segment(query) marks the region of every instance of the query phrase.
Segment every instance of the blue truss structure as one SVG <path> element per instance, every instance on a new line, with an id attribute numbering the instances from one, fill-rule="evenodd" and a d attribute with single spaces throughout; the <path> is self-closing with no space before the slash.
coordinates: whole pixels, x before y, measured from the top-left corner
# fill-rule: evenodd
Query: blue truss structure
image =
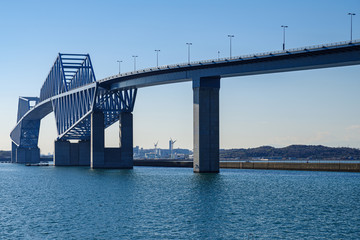
<path id="1" fill-rule="evenodd" d="M 86 86 L 53 99 L 52 102 L 55 115 L 58 134 L 58 139 L 62 139 L 66 140 L 73 139 L 86 140 L 90 139 L 91 134 L 90 129 L 90 116 L 93 111 L 102 111 L 104 114 L 104 124 L 105 128 L 111 125 L 118 120 L 121 112 L 132 112 L 133 110 L 136 97 L 137 89 L 118 90 L 114 91 L 104 89 L 95 84 L 91 84 Z"/>
<path id="2" fill-rule="evenodd" d="M 40 119 L 32 118 L 27 119 L 23 121 L 20 121 L 26 113 L 33 109 L 35 105 L 39 103 L 39 98 L 35 97 L 19 97 L 17 122 L 19 123 L 12 133 L 11 136 L 13 140 L 16 145 L 31 148 L 37 147 L 39 133 L 40 125 Z"/>
<path id="3" fill-rule="evenodd" d="M 132 112 L 134 107 L 137 92 L 136 88 L 123 89 L 119 90 L 110 90 L 100 87 L 96 80 L 89 54 L 65 54 L 59 53 L 40 91 L 40 98 L 20 98 L 18 112 L 18 124 L 12 132 L 11 137 L 13 141 L 17 146 L 32 147 L 37 147 L 40 123 L 41 118 L 50 111 L 54 111 L 58 135 L 58 139 L 67 140 L 71 139 L 82 140 L 89 140 L 91 135 L 90 119 L 92 111 L 102 111 L 104 114 L 104 124 L 106 128 L 118 120 L 121 112 Z M 43 107 L 45 114 L 37 116 L 37 114 L 29 114 L 31 109 L 39 106 Z M 34 104 L 29 104 L 35 102 Z"/>
<path id="4" fill-rule="evenodd" d="M 97 81 L 96 80 L 89 54 L 63 54 L 59 53 L 52 68 L 51 69 L 41 89 L 40 94 L 40 102 L 57 95 L 67 92 L 71 90 Z"/>
<path id="5" fill-rule="evenodd" d="M 102 111 L 104 114 L 104 126 L 108 127 L 118 120 L 121 112 L 132 112 L 133 110 L 136 97 L 137 89 L 109 90 L 99 87 L 96 80 L 89 55 L 75 54 L 59 54 L 41 90 L 40 101 L 50 97 L 55 116 L 58 135 L 58 139 L 68 140 L 71 139 L 86 140 L 90 139 L 91 134 L 90 129 L 90 116 L 93 111 Z"/>

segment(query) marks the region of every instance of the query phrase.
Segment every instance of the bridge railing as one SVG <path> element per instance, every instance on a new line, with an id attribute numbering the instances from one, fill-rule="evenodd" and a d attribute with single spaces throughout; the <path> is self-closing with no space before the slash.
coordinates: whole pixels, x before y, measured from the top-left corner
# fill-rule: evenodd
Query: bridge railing
<path id="1" fill-rule="evenodd" d="M 360 39 L 350 41 L 345 41 L 326 44 L 308 46 L 296 48 L 274 51 L 266 52 L 251 54 L 236 56 L 229 58 L 221 58 L 205 60 L 197 61 L 193 61 L 189 63 L 183 63 L 167 65 L 156 67 L 152 67 L 139 70 L 135 71 L 127 72 L 120 74 L 115 75 L 102 80 L 108 80 L 114 78 L 122 77 L 136 74 L 150 72 L 157 71 L 187 67 L 199 65 L 203 65 L 214 64 L 232 61 L 247 60 L 255 58 L 271 56 L 272 55 L 279 55 L 299 52 L 304 51 L 314 51 L 318 49 L 337 47 L 343 46 L 351 44 L 355 44 L 360 43 Z"/>
<path id="2" fill-rule="evenodd" d="M 65 54 L 59 53 L 58 57 L 56 58 L 55 62 L 48 75 L 40 91 L 40 102 L 59 94 L 69 91 L 73 89 L 96 81 L 96 80 L 89 54 Z"/>

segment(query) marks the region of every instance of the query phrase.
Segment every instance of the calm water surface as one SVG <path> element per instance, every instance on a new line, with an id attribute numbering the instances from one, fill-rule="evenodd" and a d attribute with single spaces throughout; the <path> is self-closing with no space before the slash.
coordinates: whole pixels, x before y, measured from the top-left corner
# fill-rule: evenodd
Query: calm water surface
<path id="1" fill-rule="evenodd" d="M 29 167 L 13 164 L 0 164 L 0 239 L 360 239 L 360 173 L 350 173 L 251 170 L 238 170 L 223 169 L 220 174 L 193 174 L 192 169 L 176 168 L 158 168 L 136 167 L 132 170 L 94 170 L 78 167 Z"/>

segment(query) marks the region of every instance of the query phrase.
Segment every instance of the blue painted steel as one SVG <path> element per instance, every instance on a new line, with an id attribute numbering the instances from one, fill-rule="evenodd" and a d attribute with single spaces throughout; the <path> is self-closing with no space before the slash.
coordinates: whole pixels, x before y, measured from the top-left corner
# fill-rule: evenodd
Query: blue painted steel
<path id="1" fill-rule="evenodd" d="M 64 138 L 69 139 L 84 139 L 83 136 L 87 135 L 88 129 L 86 129 L 87 123 L 87 116 L 92 112 L 97 88 L 96 83 L 93 83 L 77 89 L 57 96 L 52 98 L 52 104 L 55 116 L 58 135 L 60 140 Z"/>
<path id="2" fill-rule="evenodd" d="M 90 133 L 90 115 L 93 110 L 103 110 L 105 127 L 109 126 L 117 120 L 121 111 L 132 112 L 136 98 L 137 88 L 184 81 L 195 81 L 201 77 L 218 76 L 222 78 L 227 77 L 300 70 L 353 65 L 360 64 L 360 40 L 345 42 L 272 52 L 222 59 L 210 60 L 157 67 L 120 74 L 96 81 L 89 54 L 59 54 L 41 89 L 39 103 L 31 111 L 19 105 L 18 122 L 11 134 L 11 138 L 16 145 L 24 144 L 33 145 L 37 142 L 36 128 L 37 124 L 29 121 L 39 120 L 53 109 L 55 114 L 59 139 L 89 139 Z"/>
<path id="3" fill-rule="evenodd" d="M 18 110 L 17 121 L 19 121 L 26 113 L 27 112 L 33 108 L 39 102 L 39 98 L 37 97 L 19 97 Z"/>
<path id="4" fill-rule="evenodd" d="M 35 97 L 19 97 L 17 121 L 21 124 L 16 128 L 15 128 L 11 135 L 12 141 L 18 146 L 31 147 L 35 147 L 37 146 L 40 124 L 40 119 L 36 119 L 20 121 L 26 113 L 32 109 L 39 102 L 39 98 Z"/>
<path id="5" fill-rule="evenodd" d="M 360 40 L 355 40 L 351 42 L 342 42 L 291 49 L 287 49 L 283 51 L 277 51 L 253 54 L 228 58 L 197 61 L 188 63 L 160 66 L 115 75 L 99 80 L 99 85 L 111 89 L 137 88 L 188 81 L 202 77 L 216 76 L 220 76 L 221 78 L 252 75 L 302 70 L 316 69 L 332 67 L 347 66 L 360 64 L 359 50 L 360 48 Z"/>
<path id="6" fill-rule="evenodd" d="M 44 100 L 57 95 L 71 90 L 85 85 L 91 83 L 96 82 L 95 74 L 94 73 L 89 54 L 65 54 L 59 53 L 52 68 L 51 69 L 41 89 L 40 94 L 40 101 L 44 101 Z"/>
<path id="7" fill-rule="evenodd" d="M 135 101 L 137 92 L 137 89 L 113 90 L 107 90 L 99 87 L 98 92 L 96 99 L 95 106 L 95 110 L 101 110 L 104 114 L 104 120 L 105 128 L 111 125 L 118 120 L 121 112 L 132 112 L 134 108 Z"/>
<path id="8" fill-rule="evenodd" d="M 90 139 L 91 134 L 90 129 L 90 114 L 95 110 L 104 112 L 104 126 L 106 128 L 116 122 L 119 118 L 121 112 L 132 112 L 133 110 L 136 97 L 137 89 L 119 90 L 108 90 L 100 87 L 96 84 L 91 84 L 62 95 L 52 100 L 54 112 L 56 117 L 58 134 L 58 139 L 62 139 L 66 140 L 73 139 L 86 140 Z"/>
<path id="9" fill-rule="evenodd" d="M 111 91 L 98 87 L 89 54 L 61 54 L 60 52 L 41 90 L 40 97 L 41 102 L 51 97 L 52 106 L 55 116 L 58 135 L 58 139 L 75 139 L 86 140 L 90 138 L 90 114 L 94 109 L 103 111 L 105 127 L 109 126 L 118 120 L 121 111 L 133 111 L 136 94 L 136 90 L 132 89 Z"/>

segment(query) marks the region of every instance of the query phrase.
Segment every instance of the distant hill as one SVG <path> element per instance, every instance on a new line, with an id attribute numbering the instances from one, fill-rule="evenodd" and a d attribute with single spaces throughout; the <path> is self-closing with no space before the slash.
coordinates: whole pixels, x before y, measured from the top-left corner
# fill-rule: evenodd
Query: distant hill
<path id="1" fill-rule="evenodd" d="M 320 145 L 315 146 L 311 145 L 292 145 L 282 148 L 276 148 L 269 146 L 262 146 L 257 148 L 239 149 L 220 149 L 220 158 L 228 158 L 249 159 L 256 158 L 279 159 L 295 159 L 293 158 L 302 159 L 343 159 L 360 160 L 360 150 L 358 149 L 342 147 L 339 148 L 327 147 Z"/>
<path id="2" fill-rule="evenodd" d="M 360 160 L 360 149 L 349 148 L 343 147 L 338 148 L 328 147 L 320 145 L 315 146 L 313 145 L 292 145 L 282 148 L 276 148 L 269 146 L 262 146 L 257 148 L 239 149 L 220 149 L 220 158 L 225 159 L 251 159 L 256 158 L 279 159 L 332 159 L 355 160 Z M 7 159 L 11 158 L 11 151 L 0 151 L 0 159 Z"/>

